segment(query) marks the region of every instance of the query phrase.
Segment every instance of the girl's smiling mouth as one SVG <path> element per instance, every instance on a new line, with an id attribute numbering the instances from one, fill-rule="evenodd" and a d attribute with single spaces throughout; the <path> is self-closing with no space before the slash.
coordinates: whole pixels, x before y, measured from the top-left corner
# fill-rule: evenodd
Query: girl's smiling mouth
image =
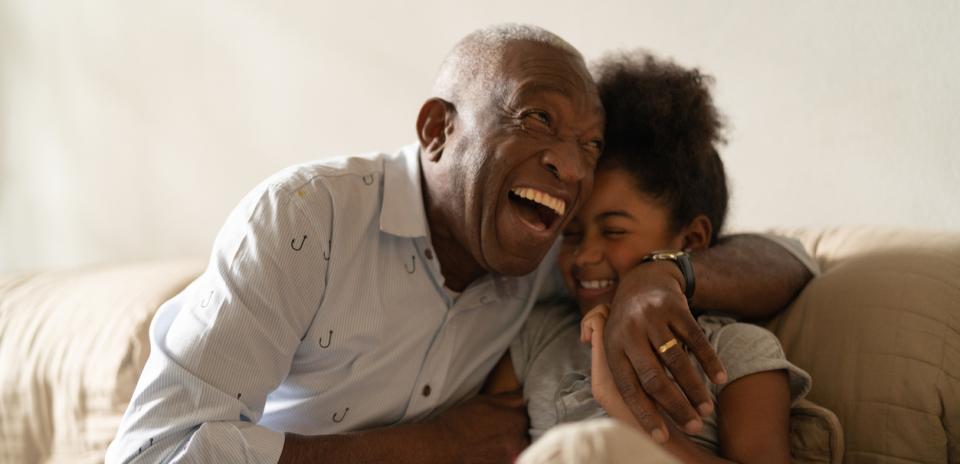
<path id="1" fill-rule="evenodd" d="M 601 302 L 598 300 L 613 294 L 617 287 L 618 280 L 615 278 L 593 279 L 574 278 L 575 290 L 577 300 L 581 303 L 581 307 L 585 303 L 591 306 Z"/>

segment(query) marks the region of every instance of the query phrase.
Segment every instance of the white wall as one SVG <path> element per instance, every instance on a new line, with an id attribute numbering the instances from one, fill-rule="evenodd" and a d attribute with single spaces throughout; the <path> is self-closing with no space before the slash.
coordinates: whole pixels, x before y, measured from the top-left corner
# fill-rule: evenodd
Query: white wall
<path id="1" fill-rule="evenodd" d="M 732 225 L 741 228 L 793 225 L 885 224 L 960 230 L 960 110 L 960 3 L 955 1 L 661 2 L 488 1 L 478 2 L 270 2 L 202 0 L 63 2 L 40 0 L 0 0 L 0 270 L 6 270 L 161 257 L 205 255 L 226 213 L 253 184 L 285 165 L 328 155 L 391 149 L 413 140 L 415 116 L 443 55 L 458 38 L 475 28 L 502 21 L 533 22 L 555 31 L 593 58 L 612 48 L 644 46 L 716 75 L 718 102 L 730 120 L 730 142 L 724 153 L 734 190 Z"/>

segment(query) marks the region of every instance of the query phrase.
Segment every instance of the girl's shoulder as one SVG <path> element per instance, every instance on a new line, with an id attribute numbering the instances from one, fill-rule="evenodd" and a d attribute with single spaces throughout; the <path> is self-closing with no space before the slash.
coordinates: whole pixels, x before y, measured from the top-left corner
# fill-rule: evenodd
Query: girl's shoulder
<path id="1" fill-rule="evenodd" d="M 776 335 L 763 327 L 754 324 L 739 322 L 734 319 L 722 316 L 704 315 L 697 319 L 728 373 L 728 385 L 739 378 L 755 373 L 774 370 L 785 370 L 788 374 L 792 400 L 797 401 L 809 392 L 812 382 L 810 375 L 805 371 L 789 361 Z M 718 386 L 721 391 L 723 386 Z"/>

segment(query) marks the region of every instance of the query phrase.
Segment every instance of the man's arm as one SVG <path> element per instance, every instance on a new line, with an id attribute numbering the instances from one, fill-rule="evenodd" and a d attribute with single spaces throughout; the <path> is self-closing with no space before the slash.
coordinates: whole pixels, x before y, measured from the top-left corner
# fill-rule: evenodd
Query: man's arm
<path id="1" fill-rule="evenodd" d="M 622 278 L 613 302 L 607 327 L 606 352 L 615 384 L 640 424 L 659 442 L 667 441 L 669 434 L 657 405 L 690 434 L 702 428 L 698 413 L 706 415 L 713 411 L 714 406 L 708 392 L 682 347 L 692 351 L 714 383 L 726 383 L 726 376 L 722 364 L 692 315 L 684 294 L 682 274 L 673 263 L 660 261 L 640 265 Z M 710 248 L 692 253 L 697 286 L 694 299 L 699 307 L 755 318 L 772 315 L 787 305 L 813 275 L 800 259 L 779 244 L 761 236 L 742 235 L 725 238 Z M 658 353 L 658 349 L 675 337 L 681 344 Z M 682 390 L 678 389 L 667 375 L 668 369 Z"/>
<path id="2" fill-rule="evenodd" d="M 328 261 L 325 256 L 333 225 L 332 202 L 328 192 L 321 188 L 293 193 L 273 185 L 253 191 L 232 213 L 215 241 L 212 260 L 203 275 L 160 309 L 151 327 L 151 354 L 108 455 L 107 462 L 227 462 L 276 463 L 282 456 L 283 462 L 469 462 L 507 462 L 526 445 L 526 416 L 519 395 L 483 396 L 470 400 L 427 423 L 360 432 L 310 437 L 282 433 L 259 425 L 267 397 L 283 380 L 324 296 Z"/>
<path id="3" fill-rule="evenodd" d="M 285 464 L 322 462 L 330 463 L 384 462 L 399 463 L 510 463 L 528 444 L 526 433 L 528 421 L 521 394 L 517 391 L 492 395 L 479 395 L 451 409 L 435 419 L 421 423 L 325 436 L 305 436 L 288 433 L 279 462 Z"/>
<path id="4" fill-rule="evenodd" d="M 115 439 L 108 451 L 107 462 L 277 462 L 284 442 L 283 434 L 259 425 L 267 395 L 287 377 L 295 352 L 317 311 L 316 302 L 322 300 L 327 262 L 322 258 L 332 220 L 329 195 L 324 191 L 311 192 L 312 215 L 304 212 L 301 198 L 276 187 L 263 185 L 248 195 L 232 213 L 217 236 L 208 269 L 182 292 L 160 308 L 150 328 L 151 353 Z"/>
<path id="5" fill-rule="evenodd" d="M 722 311 L 750 319 L 758 319 L 773 316 L 787 306 L 813 276 L 812 270 L 786 248 L 778 243 L 760 235 L 735 235 L 720 239 L 715 246 L 692 253 L 696 280 L 696 292 L 694 300 L 698 309 Z"/>

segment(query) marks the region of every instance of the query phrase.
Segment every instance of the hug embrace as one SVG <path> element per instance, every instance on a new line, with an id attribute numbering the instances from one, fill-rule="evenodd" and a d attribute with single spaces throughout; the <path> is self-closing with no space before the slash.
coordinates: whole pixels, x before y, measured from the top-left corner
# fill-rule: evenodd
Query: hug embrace
<path id="1" fill-rule="evenodd" d="M 590 70 L 577 49 L 553 34 L 535 26 L 499 25 L 476 31 L 458 42 L 442 64 L 431 95 L 416 115 L 416 143 L 391 154 L 368 154 L 306 163 L 278 172 L 253 189 L 230 214 L 215 240 L 207 271 L 159 309 L 150 328 L 151 353 L 110 451 L 107 462 L 510 462 L 556 462 L 574 455 L 593 463 L 589 450 L 598 436 L 614 436 L 627 455 L 607 454 L 609 462 L 789 462 L 789 407 L 809 390 L 811 377 L 788 361 L 773 334 L 737 319 L 764 319 L 783 309 L 819 270 L 798 244 L 772 235 L 721 235 L 729 195 L 718 148 L 723 142 L 721 119 L 711 99 L 708 76 L 641 52 L 610 55 Z M 550 440 L 555 431 L 573 439 Z"/>

